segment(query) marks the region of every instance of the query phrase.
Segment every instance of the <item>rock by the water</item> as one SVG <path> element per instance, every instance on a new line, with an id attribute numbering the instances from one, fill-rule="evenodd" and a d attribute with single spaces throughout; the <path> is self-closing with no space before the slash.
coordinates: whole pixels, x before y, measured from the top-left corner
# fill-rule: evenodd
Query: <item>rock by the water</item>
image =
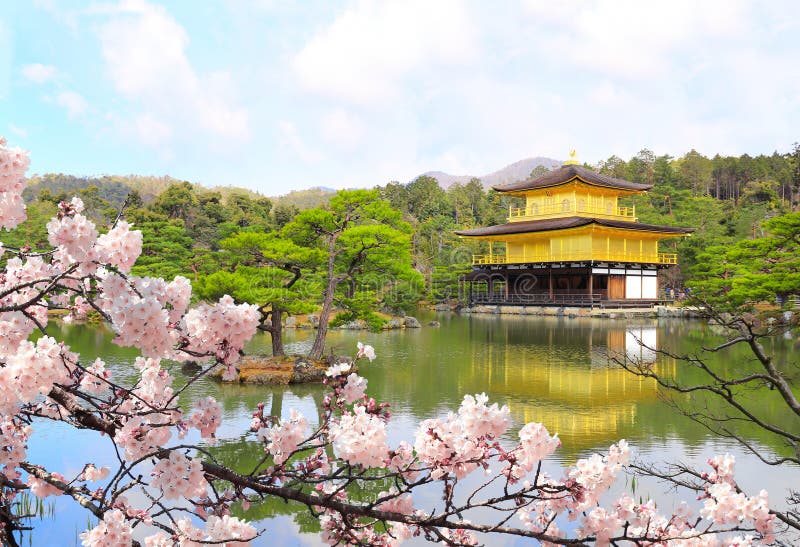
<path id="1" fill-rule="evenodd" d="M 319 317 L 316 315 L 311 314 L 313 315 L 308 315 L 307 319 L 308 323 L 313 327 L 311 328 L 317 328 L 319 325 Z"/>
<path id="2" fill-rule="evenodd" d="M 427 324 L 432 327 L 440 327 L 441 325 L 442 324 L 438 321 L 434 321 L 436 320 L 428 322 L 430 323 Z"/>
<path id="3" fill-rule="evenodd" d="M 224 382 L 229 383 L 272 385 L 284 385 L 296 383 L 321 382 L 325 377 L 325 373 L 329 366 L 330 361 L 338 358 L 327 358 L 320 361 L 311 361 L 302 356 L 294 356 L 276 357 L 261 355 L 248 355 L 243 357 L 237 365 L 238 375 L 232 380 L 222 380 L 222 376 L 225 371 L 224 367 L 220 367 L 212 373 L 211 377 Z M 343 362 L 347 359 L 342 358 L 339 362 Z"/>
<path id="4" fill-rule="evenodd" d="M 349 330 L 363 330 L 367 329 L 367 324 L 365 320 L 361 319 L 355 319 L 355 320 L 345 323 L 339 326 L 340 329 Z"/>
<path id="5" fill-rule="evenodd" d="M 410 316 L 406 316 L 403 320 L 404 326 L 407 328 L 421 328 L 421 324 L 420 323 L 415 317 Z"/>
<path id="6" fill-rule="evenodd" d="M 202 366 L 198 363 L 193 361 L 184 361 L 181 365 L 181 371 L 188 374 L 194 374 L 202 370 Z"/>
<path id="7" fill-rule="evenodd" d="M 293 375 L 290 383 L 298 383 L 321 382 L 325 377 L 325 372 L 328 367 L 323 367 L 317 366 L 312 363 L 305 360 L 298 360 L 293 367 Z"/>
<path id="8" fill-rule="evenodd" d="M 297 324 L 297 321 L 296 317 L 292 316 L 287 316 L 285 320 L 284 328 L 296 328 Z"/>
<path id="9" fill-rule="evenodd" d="M 394 318 L 385 322 L 383 326 L 384 329 L 399 329 L 403 327 L 403 321 L 400 319 Z"/>

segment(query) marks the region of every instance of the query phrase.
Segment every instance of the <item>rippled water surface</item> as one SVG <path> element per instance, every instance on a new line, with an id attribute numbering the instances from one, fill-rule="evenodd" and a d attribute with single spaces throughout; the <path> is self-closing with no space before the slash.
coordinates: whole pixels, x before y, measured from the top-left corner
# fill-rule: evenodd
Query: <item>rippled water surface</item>
<path id="1" fill-rule="evenodd" d="M 625 437 L 642 460 L 700 462 L 713 454 L 728 451 L 737 455 L 745 486 L 771 488 L 779 500 L 789 477 L 796 483 L 800 475 L 793 470 L 765 469 L 732 442 L 713 437 L 705 428 L 685 418 L 666 402 L 655 381 L 638 379 L 612 363 L 610 358 L 648 360 L 664 377 L 688 381 L 700 379 L 697 372 L 679 360 L 641 348 L 638 341 L 672 354 L 691 354 L 723 340 L 702 322 L 670 320 L 617 320 L 421 314 L 423 328 L 371 333 L 332 330 L 328 337 L 328 350 L 338 355 L 354 353 L 357 340 L 374 345 L 379 358 L 361 366 L 360 373 L 369 380 L 369 395 L 391 404 L 394 416 L 389 432 L 392 443 L 411 438 L 419 421 L 457 409 L 464 394 L 487 393 L 491 400 L 510 407 L 515 424 L 507 439 L 510 443 L 522 424 L 539 420 L 561 437 L 563 446 L 552 463 L 553 470 Z M 221 385 L 205 379 L 194 384 L 182 404 L 187 408 L 193 399 L 211 394 L 224 404 L 224 422 L 217 445 L 210 448 L 218 457 L 243 471 L 261 456 L 260 449 L 246 432 L 252 410 L 262 401 L 276 414 L 286 415 L 294 407 L 313 418 L 322 395 L 322 386 L 304 385 L 283 388 Z M 46 422 L 37 427 L 29 452 L 30 461 L 42 461 L 65 474 L 79 472 L 84 461 L 112 462 L 113 454 L 109 439 Z M 131 363 L 137 352 L 115 346 L 110 332 L 98 326 L 53 324 L 54 333 L 89 361 L 100 355 L 111 367 L 117 377 L 135 377 Z M 252 507 L 245 516 L 252 520 L 263 520 L 269 531 L 256 544 L 271 545 L 317 544 L 314 521 L 299 508 L 272 502 Z M 35 545 L 80 545 L 77 535 L 87 527 L 87 514 L 61 498 L 56 502 L 56 519 L 39 522 L 32 538 Z M 800 425 L 766 391 L 752 395 L 767 418 L 799 431 Z M 768 341 L 768 349 L 782 368 L 796 367 L 796 342 L 788 338 Z M 743 371 L 753 366 L 744 350 L 734 348 L 718 356 L 720 366 Z M 288 352 L 302 352 L 310 347 L 313 330 L 289 330 L 286 337 Z M 780 452 L 783 447 L 753 429 L 743 428 L 740 433 L 766 453 Z M 661 485 L 644 481 L 637 486 L 637 495 L 654 495 L 667 505 L 674 502 Z M 683 406 L 716 408 L 716 402 L 697 396 L 679 399 Z M 269 337 L 261 334 L 248 346 L 248 353 L 269 352 Z M 178 385 L 189 379 L 176 364 L 170 367 Z M 491 544 L 524 544 L 524 540 L 491 540 Z M 432 319 L 442 322 L 440 327 L 424 326 Z M 631 489 L 626 481 L 618 487 Z"/>

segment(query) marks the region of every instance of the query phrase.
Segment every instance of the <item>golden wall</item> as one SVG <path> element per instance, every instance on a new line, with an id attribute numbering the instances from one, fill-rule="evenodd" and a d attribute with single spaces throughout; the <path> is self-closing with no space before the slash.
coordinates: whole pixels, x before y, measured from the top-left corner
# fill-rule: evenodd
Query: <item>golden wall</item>
<path id="1" fill-rule="evenodd" d="M 619 230 L 591 227 L 583 229 L 507 236 L 505 256 L 502 257 L 502 262 L 510 263 L 533 262 L 552 262 L 578 260 L 622 261 L 652 263 L 660 263 L 662 259 L 658 251 L 659 234 L 640 232 L 633 233 Z"/>

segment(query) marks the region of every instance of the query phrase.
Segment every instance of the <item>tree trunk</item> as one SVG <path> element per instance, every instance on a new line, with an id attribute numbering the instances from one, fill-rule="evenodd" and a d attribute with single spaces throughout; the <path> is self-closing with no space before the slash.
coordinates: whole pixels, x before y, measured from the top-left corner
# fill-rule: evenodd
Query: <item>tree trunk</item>
<path id="1" fill-rule="evenodd" d="M 283 312 L 282 308 L 273 308 L 271 315 L 271 330 L 269 330 L 271 336 L 272 350 L 273 356 L 279 357 L 285 356 L 285 354 L 282 337 L 282 325 L 281 321 Z"/>
<path id="2" fill-rule="evenodd" d="M 331 237 L 329 244 L 328 269 L 328 282 L 324 293 L 322 309 L 320 313 L 318 328 L 313 344 L 308 356 L 312 360 L 321 360 L 324 351 L 325 341 L 328 328 L 328 323 L 334 297 L 334 294 L 338 281 L 335 276 L 335 260 L 336 256 L 335 247 L 339 233 L 335 233 Z"/>
<path id="3" fill-rule="evenodd" d="M 282 389 L 276 389 L 272 391 L 272 397 L 270 409 L 270 415 L 278 417 L 280 419 L 282 415 L 282 409 L 284 390 Z"/>

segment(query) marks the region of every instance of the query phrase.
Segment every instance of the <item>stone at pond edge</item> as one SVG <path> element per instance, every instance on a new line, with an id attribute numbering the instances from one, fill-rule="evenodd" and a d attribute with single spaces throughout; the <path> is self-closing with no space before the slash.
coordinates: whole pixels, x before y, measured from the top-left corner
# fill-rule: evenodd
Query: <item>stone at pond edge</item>
<path id="1" fill-rule="evenodd" d="M 421 328 L 421 325 L 419 321 L 414 317 L 410 316 L 406 316 L 405 318 L 404 316 L 403 322 L 406 328 Z"/>
<path id="2" fill-rule="evenodd" d="M 367 330 L 367 324 L 365 320 L 361 319 L 356 319 L 354 320 L 343 324 L 338 327 L 339 329 L 348 330 Z"/>
<path id="3" fill-rule="evenodd" d="M 428 324 L 429 326 L 434 327 L 440 327 L 441 325 L 442 324 L 438 321 L 430 321 Z"/>
<path id="4" fill-rule="evenodd" d="M 287 316 L 285 320 L 284 328 L 295 328 L 297 325 L 297 321 L 296 317 L 292 316 Z"/>
<path id="5" fill-rule="evenodd" d="M 187 374 L 194 374 L 202 370 L 202 366 L 199 363 L 191 361 L 185 361 L 181 363 L 181 371 Z"/>
<path id="6" fill-rule="evenodd" d="M 227 383 L 232 383 L 266 385 L 286 385 L 296 383 L 310 383 L 321 382 L 325 377 L 325 373 L 330 365 L 345 362 L 353 364 L 352 359 L 348 356 L 333 356 L 325 357 L 319 361 L 312 361 L 302 356 L 275 357 L 263 355 L 246 355 L 235 365 L 239 372 L 234 380 L 222 380 L 222 376 L 225 371 L 224 367 L 220 367 L 210 375 L 213 379 Z M 353 371 L 357 371 L 357 366 L 353 366 Z"/>
<path id="7" fill-rule="evenodd" d="M 399 329 L 403 327 L 403 321 L 400 319 L 394 319 L 394 318 L 385 322 L 383 326 L 383 329 L 391 330 L 392 329 Z"/>

